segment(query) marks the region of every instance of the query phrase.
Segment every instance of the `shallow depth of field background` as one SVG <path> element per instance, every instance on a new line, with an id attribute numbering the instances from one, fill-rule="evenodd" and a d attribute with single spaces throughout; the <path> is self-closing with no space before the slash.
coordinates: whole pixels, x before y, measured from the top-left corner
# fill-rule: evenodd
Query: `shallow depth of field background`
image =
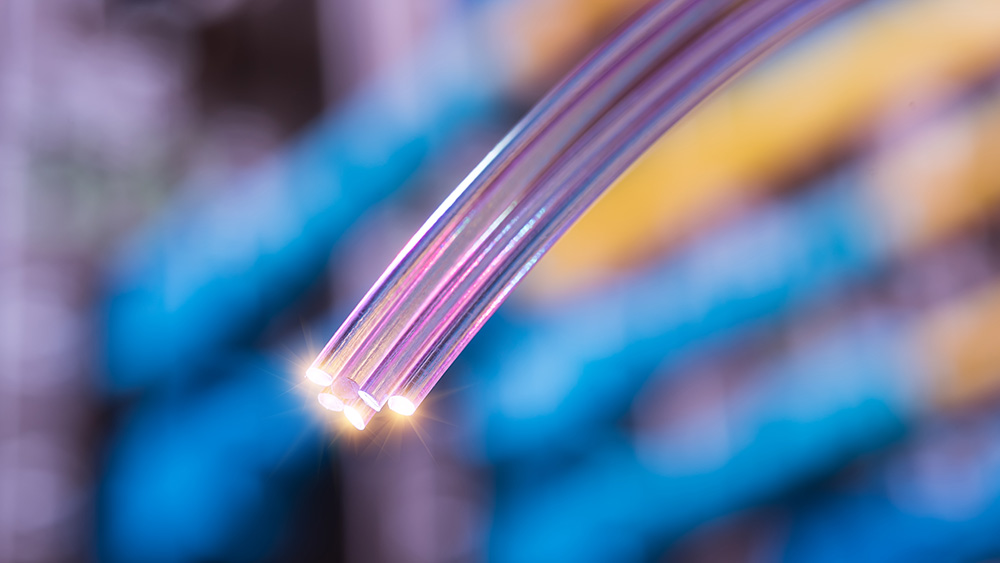
<path id="1" fill-rule="evenodd" d="M 644 3 L 637 0 L 0 0 L 0 562 L 362 562 L 983 562 L 1000 558 L 1000 6 L 992 0 L 874 0 L 816 29 L 713 97 L 656 144 L 546 257 L 481 332 L 412 419 L 383 411 L 363 433 L 318 405 L 303 370 L 408 238 L 449 192 L 560 77 Z"/>

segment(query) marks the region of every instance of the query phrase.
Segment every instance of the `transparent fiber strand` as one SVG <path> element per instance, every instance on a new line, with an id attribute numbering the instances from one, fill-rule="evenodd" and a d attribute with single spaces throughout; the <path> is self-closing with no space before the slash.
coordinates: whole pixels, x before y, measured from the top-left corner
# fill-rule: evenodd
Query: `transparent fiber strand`
<path id="1" fill-rule="evenodd" d="M 445 201 L 405 247 L 312 364 L 332 375 L 351 379 L 371 406 L 378 410 L 392 396 L 409 411 L 418 406 L 460 352 L 533 265 L 591 204 L 659 137 L 700 102 L 764 54 L 859 0 L 672 0 L 653 4 L 598 50 L 538 104 Z M 346 405 L 355 397 L 343 397 Z"/>
<path id="2" fill-rule="evenodd" d="M 396 344 L 415 313 L 427 305 L 428 298 L 436 293 L 425 280 L 439 280 L 443 283 L 461 269 L 482 243 L 484 238 L 499 228 L 504 217 L 523 196 L 524 191 L 547 163 L 591 121 L 585 113 L 599 112 L 602 108 L 571 103 L 586 94 L 586 86 L 596 80 L 568 79 L 557 95 L 544 99 L 453 193 L 408 244 L 323 351 L 316 364 L 332 374 L 343 374 L 359 382 L 369 381 L 372 372 Z M 606 64 L 595 69 L 600 73 L 609 74 L 612 68 Z M 687 2 L 674 7 L 683 10 L 695 2 Z M 410 283 L 417 278 L 424 279 L 425 283 Z M 448 269 L 446 276 L 439 273 L 443 269 Z M 452 244 L 460 237 L 460 244 Z"/>

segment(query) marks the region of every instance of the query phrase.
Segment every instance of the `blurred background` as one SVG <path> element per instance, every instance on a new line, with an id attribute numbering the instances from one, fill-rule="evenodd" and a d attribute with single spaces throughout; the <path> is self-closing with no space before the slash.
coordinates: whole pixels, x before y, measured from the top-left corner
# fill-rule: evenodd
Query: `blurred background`
<path id="1" fill-rule="evenodd" d="M 403 244 L 444 197 L 562 75 L 645 3 L 632 0 L 0 0 L 0 562 L 641 562 L 982 562 L 1000 559 L 1000 149 L 1000 4 L 992 0 L 872 0 L 820 27 L 738 79 L 664 136 L 559 243 L 490 321 L 412 420 L 384 412 L 362 433 L 318 405 L 303 370 Z"/>

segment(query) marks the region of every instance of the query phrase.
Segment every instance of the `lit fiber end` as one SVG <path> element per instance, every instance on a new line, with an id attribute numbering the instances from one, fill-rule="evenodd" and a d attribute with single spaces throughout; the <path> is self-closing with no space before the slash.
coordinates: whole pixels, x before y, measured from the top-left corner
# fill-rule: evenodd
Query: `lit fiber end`
<path id="1" fill-rule="evenodd" d="M 370 394 L 364 391 L 358 391 L 358 396 L 369 406 L 376 411 L 381 411 L 382 405 Z"/>
<path id="2" fill-rule="evenodd" d="M 330 411 L 339 412 L 343 411 L 345 406 L 343 401 L 339 398 L 332 394 L 326 392 L 318 394 L 318 402 L 325 408 Z"/>
<path id="3" fill-rule="evenodd" d="M 393 396 L 388 399 L 388 405 L 390 409 L 397 413 L 405 416 L 409 416 L 413 415 L 416 409 L 416 405 L 410 400 L 402 396 Z"/>
<path id="4" fill-rule="evenodd" d="M 311 381 L 319 385 L 328 386 L 334 381 L 334 377 L 325 371 L 315 367 L 310 367 L 306 372 L 306 377 Z"/>
<path id="5" fill-rule="evenodd" d="M 352 406 L 344 406 L 343 411 L 344 415 L 353 426 L 359 430 L 364 430 L 366 424 L 360 412 Z"/>

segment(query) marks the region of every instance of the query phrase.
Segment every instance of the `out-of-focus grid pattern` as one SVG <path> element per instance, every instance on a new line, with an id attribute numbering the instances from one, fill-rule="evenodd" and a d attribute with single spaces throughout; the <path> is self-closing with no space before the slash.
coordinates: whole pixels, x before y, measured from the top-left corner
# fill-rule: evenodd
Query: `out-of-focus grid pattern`
<path id="1" fill-rule="evenodd" d="M 833 22 L 712 99 L 659 143 L 553 251 L 482 333 L 413 421 L 395 417 L 359 436 L 296 389 L 305 363 L 427 214 L 551 82 L 638 4 L 599 1 L 371 3 L 291 2 L 34 3 L 5 0 L 3 7 L 2 93 L 2 406 L 0 410 L 0 561 L 467 561 L 977 561 L 1000 556 L 1000 427 L 995 408 L 1000 350 L 990 332 L 1000 314 L 995 217 L 1000 184 L 999 8 L 989 1 L 878 1 Z"/>

